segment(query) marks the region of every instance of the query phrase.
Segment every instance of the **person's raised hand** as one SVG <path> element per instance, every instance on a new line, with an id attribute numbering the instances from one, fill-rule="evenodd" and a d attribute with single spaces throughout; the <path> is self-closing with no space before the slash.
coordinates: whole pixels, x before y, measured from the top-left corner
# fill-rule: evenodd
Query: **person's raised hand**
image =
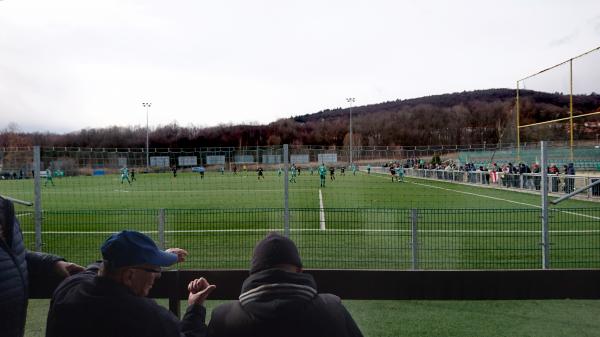
<path id="1" fill-rule="evenodd" d="M 203 278 L 196 279 L 192 281 L 188 284 L 188 292 L 189 290 L 188 303 L 189 305 L 198 304 L 203 304 L 203 303 L 209 295 L 216 287 L 215 285 L 211 285 L 206 279 L 202 277 Z"/>
<path id="2" fill-rule="evenodd" d="M 179 248 L 170 248 L 165 251 L 171 253 L 172 253 L 177 255 L 178 259 L 177 262 L 184 262 L 186 257 L 187 257 L 188 253 L 186 250 Z"/>

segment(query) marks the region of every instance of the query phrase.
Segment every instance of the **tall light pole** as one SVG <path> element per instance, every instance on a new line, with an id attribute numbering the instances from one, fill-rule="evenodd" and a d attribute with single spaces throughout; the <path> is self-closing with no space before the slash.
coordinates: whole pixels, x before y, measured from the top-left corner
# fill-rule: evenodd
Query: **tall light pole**
<path id="1" fill-rule="evenodd" d="M 351 98 L 346 98 L 346 101 L 350 104 L 349 117 L 349 134 L 350 138 L 349 147 L 349 156 L 350 166 L 354 165 L 353 164 L 352 154 L 353 142 L 353 138 L 352 119 L 352 115 L 353 103 L 355 102 L 355 98 L 353 97 L 349 97 Z"/>
<path id="2" fill-rule="evenodd" d="M 141 104 L 146 108 L 146 120 L 147 124 L 146 129 L 146 171 L 149 172 L 149 130 L 148 117 L 149 107 L 150 109 L 152 103 L 147 103 L 145 102 Z"/>

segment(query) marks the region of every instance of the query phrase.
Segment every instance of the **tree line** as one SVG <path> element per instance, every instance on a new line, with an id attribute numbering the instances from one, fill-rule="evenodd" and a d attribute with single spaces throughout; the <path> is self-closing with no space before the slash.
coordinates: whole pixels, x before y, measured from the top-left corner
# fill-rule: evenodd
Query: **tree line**
<path id="1" fill-rule="evenodd" d="M 457 145 L 486 143 L 490 144 L 515 142 L 516 110 L 515 89 L 489 89 L 385 102 L 371 105 L 353 107 L 353 145 L 384 146 Z M 338 108 L 320 111 L 316 113 L 281 119 L 265 125 L 222 125 L 211 127 L 186 127 L 173 123 L 156 127 L 149 131 L 150 148 L 228 147 L 291 144 L 302 145 L 343 146 L 349 144 L 349 108 Z M 103 128 L 90 128 L 64 134 L 34 132 L 30 133 L 21 132 L 14 123 L 0 131 L 0 147 L 28 146 L 33 145 L 71 147 L 141 148 L 146 146 L 146 129 L 142 127 L 118 126 Z M 570 97 L 561 93 L 547 93 L 525 90 L 520 90 L 520 125 L 568 117 Z M 542 138 L 549 140 L 553 137 L 565 138 L 566 127 L 563 123 L 531 128 L 521 134 L 521 141 L 535 141 Z M 600 111 L 600 95 L 594 94 L 574 96 L 573 103 L 575 114 Z M 595 139 L 600 129 L 580 119 L 575 128 L 577 139 Z M 594 121 L 599 125 L 600 117 L 589 117 L 585 121 Z"/>

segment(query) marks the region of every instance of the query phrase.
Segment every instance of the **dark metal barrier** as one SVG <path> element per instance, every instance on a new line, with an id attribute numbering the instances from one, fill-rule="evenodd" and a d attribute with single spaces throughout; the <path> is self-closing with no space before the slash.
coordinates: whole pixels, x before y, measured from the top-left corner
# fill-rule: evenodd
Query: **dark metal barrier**
<path id="1" fill-rule="evenodd" d="M 318 286 L 318 291 L 324 293 L 333 293 L 344 299 L 377 300 L 513 300 L 536 299 L 600 299 L 600 270 L 497 270 L 443 271 L 390 271 L 368 270 L 315 270 L 304 271 L 313 275 Z M 217 286 L 216 290 L 211 294 L 210 299 L 235 299 L 239 296 L 242 283 L 248 275 L 248 270 L 187 270 L 185 271 L 166 271 L 155 284 L 149 296 L 156 298 L 169 298 L 170 310 L 179 316 L 180 310 L 180 301 L 188 298 L 187 285 L 193 278 L 204 277 Z M 32 285 L 32 298 L 50 298 L 53 290 L 58 285 L 55 279 L 40 285 Z"/>

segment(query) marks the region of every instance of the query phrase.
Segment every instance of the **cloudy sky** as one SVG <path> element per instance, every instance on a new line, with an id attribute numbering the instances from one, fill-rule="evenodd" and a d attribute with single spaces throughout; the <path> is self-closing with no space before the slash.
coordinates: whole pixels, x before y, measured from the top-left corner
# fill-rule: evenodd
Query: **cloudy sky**
<path id="1" fill-rule="evenodd" d="M 151 127 L 176 121 L 180 125 L 212 126 L 217 124 L 249 122 L 266 123 L 282 118 L 347 106 L 345 97 L 355 97 L 357 105 L 477 89 L 515 87 L 516 80 L 600 46 L 600 7 L 597 0 L 410 1 L 398 0 L 225 0 L 213 1 L 191 0 L 160 1 L 152 0 L 0 0 L 0 130 L 15 122 L 24 131 L 68 132 L 84 128 L 117 125 L 146 126 L 146 111 L 141 102 L 151 102 L 149 121 Z"/>

